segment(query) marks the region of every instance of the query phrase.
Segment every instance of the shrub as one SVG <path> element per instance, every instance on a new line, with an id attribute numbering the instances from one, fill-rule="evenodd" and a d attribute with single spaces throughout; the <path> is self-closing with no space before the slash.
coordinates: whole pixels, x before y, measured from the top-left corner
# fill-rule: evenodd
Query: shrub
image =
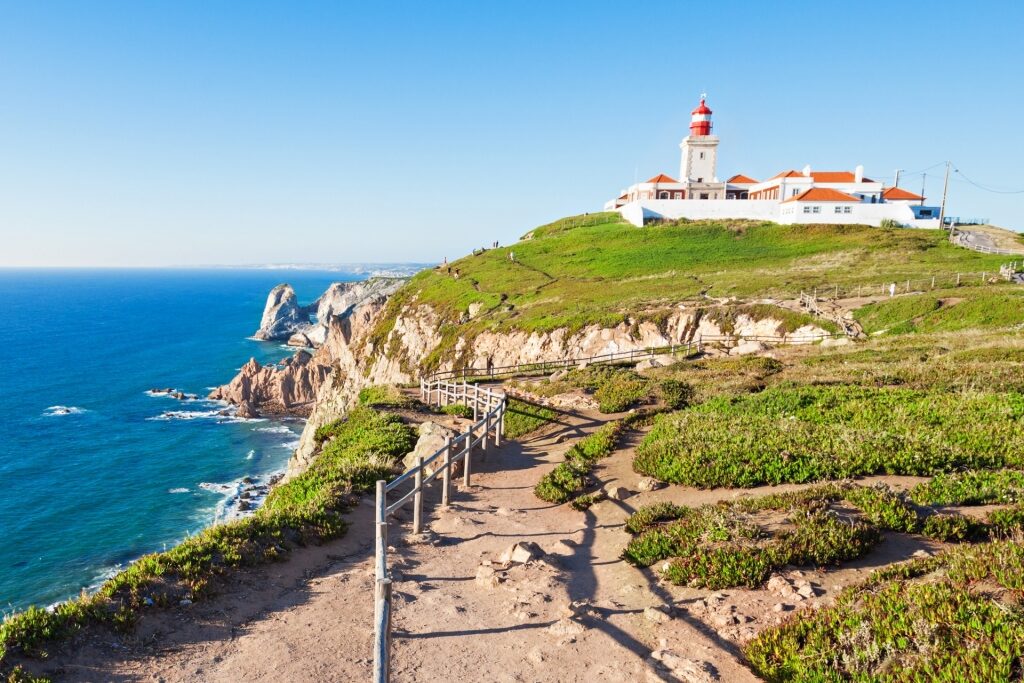
<path id="1" fill-rule="evenodd" d="M 932 480 L 917 485 L 910 492 L 911 499 L 920 504 L 943 505 L 978 505 L 1002 503 L 1013 503 L 1019 501 L 1024 493 L 1024 472 L 1017 470 L 1000 470 L 996 471 L 971 471 L 936 475 Z"/>
<path id="2" fill-rule="evenodd" d="M 626 531 L 635 535 L 644 531 L 650 527 L 662 522 L 671 521 L 681 518 L 689 512 L 691 508 L 681 506 L 668 502 L 661 502 L 641 507 L 626 520 L 625 527 Z"/>
<path id="3" fill-rule="evenodd" d="M 1018 505 L 1010 507 L 992 510 L 987 516 L 987 521 L 990 526 L 990 531 L 997 535 L 1018 535 L 1024 528 L 1024 505 Z"/>
<path id="4" fill-rule="evenodd" d="M 608 423 L 570 447 L 565 456 L 565 460 L 541 478 L 534 490 L 536 496 L 542 500 L 558 504 L 568 501 L 585 488 L 587 483 L 587 477 L 594 462 L 611 454 L 614 450 L 618 438 L 630 422 L 624 419 Z"/>
<path id="5" fill-rule="evenodd" d="M 445 414 L 467 419 L 471 419 L 473 416 L 473 412 L 472 408 L 464 404 L 455 403 L 441 407 L 439 411 Z"/>
<path id="6" fill-rule="evenodd" d="M 694 391 L 693 386 L 685 382 L 674 379 L 664 379 L 659 382 L 658 389 L 660 395 L 666 406 L 674 410 L 682 409 L 688 406 L 694 398 Z"/>
<path id="7" fill-rule="evenodd" d="M 650 382 L 631 373 L 619 372 L 606 381 L 595 391 L 594 396 L 598 401 L 599 409 L 602 413 L 617 413 L 622 412 L 634 406 L 648 396 Z"/>
<path id="8" fill-rule="evenodd" d="M 967 517 L 957 514 L 935 514 L 925 518 L 922 530 L 924 535 L 937 540 L 947 542 L 960 542 L 976 539 L 984 535 L 983 527 Z"/>

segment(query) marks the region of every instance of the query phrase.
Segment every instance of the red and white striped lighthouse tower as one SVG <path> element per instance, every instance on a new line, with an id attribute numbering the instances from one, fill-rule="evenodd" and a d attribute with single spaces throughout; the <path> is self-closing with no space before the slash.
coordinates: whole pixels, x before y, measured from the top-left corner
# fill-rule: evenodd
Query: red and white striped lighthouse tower
<path id="1" fill-rule="evenodd" d="M 682 152 L 680 176 L 680 182 L 688 183 L 687 198 L 723 198 L 719 189 L 706 186 L 718 182 L 715 176 L 718 138 L 712 134 L 711 110 L 706 103 L 706 95 L 702 93 L 699 104 L 691 113 L 690 134 L 682 140 L 680 147 Z"/>
<path id="2" fill-rule="evenodd" d="M 713 112 L 706 104 L 706 95 L 702 94 L 699 106 L 691 112 L 690 137 L 702 137 L 711 135 L 712 127 L 711 116 Z"/>

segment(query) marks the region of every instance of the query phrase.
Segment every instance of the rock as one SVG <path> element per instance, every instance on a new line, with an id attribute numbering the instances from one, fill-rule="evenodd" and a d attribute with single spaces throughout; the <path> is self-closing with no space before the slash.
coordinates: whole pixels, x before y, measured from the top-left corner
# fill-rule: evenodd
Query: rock
<path id="1" fill-rule="evenodd" d="M 480 565 L 476 571 L 475 582 L 479 585 L 486 588 L 495 588 L 501 583 L 501 579 L 494 568 L 486 565 Z"/>
<path id="2" fill-rule="evenodd" d="M 847 337 L 840 337 L 838 338 L 825 338 L 820 342 L 820 346 L 824 348 L 845 346 L 853 343 L 851 339 Z"/>
<path id="3" fill-rule="evenodd" d="M 685 658 L 671 650 L 663 649 L 651 652 L 651 659 L 670 671 L 676 678 L 687 683 L 713 683 L 721 679 L 716 670 L 709 662 L 702 660 Z"/>
<path id="4" fill-rule="evenodd" d="M 810 584 L 801 586 L 797 590 L 797 594 L 805 598 L 812 598 L 816 596 L 816 591 Z"/>
<path id="5" fill-rule="evenodd" d="M 568 617 L 565 617 L 552 624 L 548 629 L 550 633 L 561 636 L 577 636 L 585 630 L 584 626 Z"/>
<path id="6" fill-rule="evenodd" d="M 479 302 L 474 302 L 468 305 L 467 312 L 468 318 L 472 319 L 476 318 L 479 314 L 483 307 L 483 303 Z"/>
<path id="7" fill-rule="evenodd" d="M 431 421 L 427 421 L 420 424 L 418 429 L 419 436 L 414 450 L 403 458 L 404 469 L 407 470 L 415 466 L 418 457 L 422 456 L 425 460 L 445 446 L 446 440 L 456 436 L 453 430 Z M 428 476 L 443 466 L 443 456 L 441 456 L 425 467 L 425 476 Z M 451 473 L 453 477 L 457 472 L 461 471 L 461 462 L 453 465 Z M 453 457 L 457 454 L 452 452 Z"/>
<path id="8" fill-rule="evenodd" d="M 916 558 L 927 558 L 932 556 L 932 553 L 927 550 L 923 549 L 919 549 L 914 552 L 911 557 Z"/>
<path id="9" fill-rule="evenodd" d="M 671 618 L 666 609 L 662 606 L 648 606 L 643 612 L 645 619 L 653 623 L 657 623 L 659 624 L 668 622 Z"/>
<path id="10" fill-rule="evenodd" d="M 559 370 L 551 374 L 549 378 L 550 382 L 555 382 L 559 381 L 563 379 L 567 376 L 568 372 L 567 370 Z"/>
<path id="11" fill-rule="evenodd" d="M 729 351 L 729 356 L 738 356 L 758 354 L 768 351 L 770 347 L 762 342 L 756 341 L 745 341 L 738 344 Z"/>
<path id="12" fill-rule="evenodd" d="M 711 617 L 711 621 L 715 626 L 722 627 L 733 625 L 738 621 L 735 615 L 731 614 L 716 614 Z"/>
<path id="13" fill-rule="evenodd" d="M 768 590 L 778 593 L 792 590 L 789 581 L 780 575 L 775 574 L 770 577 L 767 583 Z"/>
<path id="14" fill-rule="evenodd" d="M 645 477 L 638 480 L 636 486 L 637 492 L 649 492 L 657 490 L 664 487 L 665 484 L 655 479 L 649 477 Z"/>
<path id="15" fill-rule="evenodd" d="M 793 607 L 785 603 L 777 603 L 772 607 L 772 611 L 778 613 L 789 611 Z"/>
<path id="16" fill-rule="evenodd" d="M 612 500 L 624 500 L 628 498 L 632 495 L 629 490 L 621 486 L 613 484 L 607 484 L 602 490 L 606 497 Z"/>
<path id="17" fill-rule="evenodd" d="M 642 373 L 649 370 L 662 367 L 666 367 L 671 365 L 676 361 L 671 355 L 659 355 L 648 359 L 643 360 L 637 363 L 636 367 L 636 371 Z"/>
<path id="18" fill-rule="evenodd" d="M 253 419 L 261 417 L 261 416 L 257 408 L 248 400 L 244 400 L 239 403 L 236 414 L 239 417 L 247 419 Z"/>
<path id="19" fill-rule="evenodd" d="M 501 564 L 517 563 L 522 564 L 543 556 L 544 552 L 538 545 L 532 542 L 518 542 L 509 547 L 503 552 L 499 558 Z"/>
<path id="20" fill-rule="evenodd" d="M 182 606 L 189 606 L 193 604 L 192 600 L 188 598 L 184 598 L 179 601 L 179 605 Z"/>
<path id="21" fill-rule="evenodd" d="M 246 363 L 231 382 L 215 389 L 209 394 L 209 398 L 224 401 L 238 406 L 248 402 L 257 412 L 284 413 L 303 416 L 307 414 L 320 388 L 332 370 L 329 364 L 316 360 L 307 351 L 297 351 L 294 356 L 282 362 L 280 367 L 260 365 L 253 357 Z"/>
<path id="22" fill-rule="evenodd" d="M 570 556 L 574 554 L 576 550 L 576 544 L 569 540 L 565 539 L 558 541 L 551 545 L 547 552 L 550 554 L 558 556 Z"/>
<path id="23" fill-rule="evenodd" d="M 299 305 L 297 297 L 291 285 L 284 283 L 274 287 L 269 294 L 265 306 L 259 329 L 253 336 L 257 339 L 267 341 L 288 339 L 291 335 L 309 323 L 308 311 Z"/>

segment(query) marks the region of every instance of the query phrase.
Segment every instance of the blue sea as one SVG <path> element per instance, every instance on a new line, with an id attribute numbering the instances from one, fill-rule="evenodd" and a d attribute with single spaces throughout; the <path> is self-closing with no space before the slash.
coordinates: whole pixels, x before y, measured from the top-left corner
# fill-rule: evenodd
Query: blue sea
<path id="1" fill-rule="evenodd" d="M 0 348 L 4 357 L 0 389 L 0 611 L 9 612 L 33 604 L 48 605 L 79 593 L 139 556 L 168 547 L 225 515 L 224 503 L 246 476 L 260 482 L 283 470 L 302 429 L 302 420 L 236 420 L 219 414 L 223 406 L 207 400 L 182 401 L 146 393 L 151 388 L 175 388 L 204 398 L 213 386 L 228 382 L 251 356 L 265 364 L 293 353 L 277 343 L 252 341 L 269 289 L 281 282 L 291 282 L 303 304 L 313 300 L 333 281 L 362 279 L 353 273 L 286 270 L 0 270 Z"/>

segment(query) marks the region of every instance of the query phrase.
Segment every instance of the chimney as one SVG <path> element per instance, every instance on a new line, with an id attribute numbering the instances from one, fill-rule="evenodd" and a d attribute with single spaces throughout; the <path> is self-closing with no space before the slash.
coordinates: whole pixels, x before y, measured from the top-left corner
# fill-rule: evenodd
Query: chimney
<path id="1" fill-rule="evenodd" d="M 863 165 L 857 165 L 854 171 L 855 182 L 860 184 L 863 180 L 864 176 L 864 169 Z"/>
<path id="2" fill-rule="evenodd" d="M 802 171 L 803 175 L 806 177 L 811 177 L 811 169 L 810 165 L 805 165 L 805 166 Z"/>

